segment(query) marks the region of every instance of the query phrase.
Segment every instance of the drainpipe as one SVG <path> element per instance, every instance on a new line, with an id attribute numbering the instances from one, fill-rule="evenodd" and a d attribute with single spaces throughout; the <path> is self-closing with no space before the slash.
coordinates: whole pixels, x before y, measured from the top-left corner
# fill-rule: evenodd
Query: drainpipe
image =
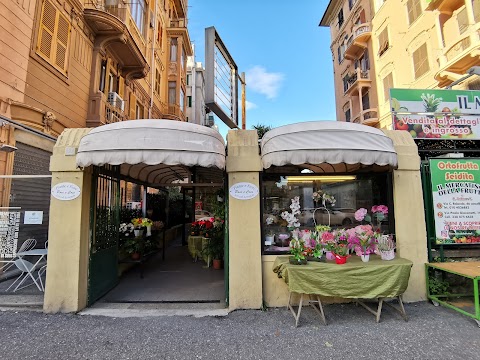
<path id="1" fill-rule="evenodd" d="M 197 118 L 195 102 L 196 85 L 196 69 L 195 48 L 195 44 L 192 44 L 192 48 L 193 52 L 192 56 L 193 58 L 193 63 L 191 71 L 191 115 L 193 119 L 192 120 L 193 123 L 202 125 L 204 125 L 197 122 Z"/>
<path id="2" fill-rule="evenodd" d="M 154 23 L 152 40 L 151 57 L 151 65 L 150 67 L 151 75 L 150 102 L 148 114 L 148 118 L 150 119 L 152 115 L 154 90 L 155 82 L 154 84 L 155 78 L 155 71 L 156 67 L 155 56 L 155 43 L 156 39 L 155 39 L 157 27 L 158 26 L 157 15 L 157 1 L 159 0 L 155 0 L 154 19 Z"/>

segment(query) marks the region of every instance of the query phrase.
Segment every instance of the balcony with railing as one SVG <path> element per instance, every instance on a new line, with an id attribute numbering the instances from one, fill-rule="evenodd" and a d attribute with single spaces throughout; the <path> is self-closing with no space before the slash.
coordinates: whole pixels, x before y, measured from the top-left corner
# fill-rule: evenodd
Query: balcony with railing
<path id="1" fill-rule="evenodd" d="M 364 24 L 355 25 L 352 30 L 352 33 L 347 41 L 347 47 L 345 51 L 345 58 L 352 60 L 357 59 L 363 52 L 367 47 L 367 43 L 371 35 L 371 28 L 370 23 L 362 23 Z"/>
<path id="2" fill-rule="evenodd" d="M 187 11 L 188 1 L 186 0 L 174 0 L 175 7 L 178 15 L 180 17 L 186 17 Z"/>
<path id="3" fill-rule="evenodd" d="M 370 108 L 362 111 L 358 113 L 354 119 L 353 118 L 352 122 L 369 126 L 375 127 L 378 125 L 379 121 L 377 108 Z"/>
<path id="4" fill-rule="evenodd" d="M 167 113 L 166 111 L 165 118 L 176 120 L 185 121 L 186 117 L 183 111 L 178 104 L 168 104 Z"/>
<path id="5" fill-rule="evenodd" d="M 439 70 L 434 77 L 438 82 L 440 87 L 447 86 L 458 77 L 465 74 L 471 67 L 480 65 L 480 21 L 475 20 L 473 24 L 469 21 L 466 7 L 460 7 L 450 18 L 443 23 L 443 33 L 446 35 L 443 39 L 443 47 L 437 59 L 439 66 Z M 478 8 L 475 13 L 480 12 L 480 4 Z"/>
<path id="6" fill-rule="evenodd" d="M 372 81 L 370 77 L 370 70 L 362 70 L 358 68 L 352 73 L 347 75 L 346 78 L 347 83 L 346 85 L 345 94 L 350 96 L 354 95 L 358 93 L 360 88 L 370 88 Z"/>
<path id="7" fill-rule="evenodd" d="M 103 93 L 99 92 L 89 98 L 89 105 L 87 117 L 87 127 L 96 127 L 102 125 L 126 120 L 126 116 L 124 110 L 125 106 L 125 102 L 122 100 L 116 100 L 115 102 L 109 103 Z"/>
<path id="8" fill-rule="evenodd" d="M 133 79 L 145 77 L 149 70 L 145 56 L 146 48 L 144 40 L 141 33 L 142 29 L 138 29 L 134 18 L 132 16 L 128 4 L 122 0 L 102 0 L 94 1 L 85 4 L 84 15 L 85 20 L 93 31 L 96 37 L 96 46 L 107 48 L 115 56 L 117 60 L 123 64 L 122 71 L 122 75 L 127 78 Z M 145 20 L 146 13 L 144 9 L 139 8 L 135 10 L 136 18 Z"/>

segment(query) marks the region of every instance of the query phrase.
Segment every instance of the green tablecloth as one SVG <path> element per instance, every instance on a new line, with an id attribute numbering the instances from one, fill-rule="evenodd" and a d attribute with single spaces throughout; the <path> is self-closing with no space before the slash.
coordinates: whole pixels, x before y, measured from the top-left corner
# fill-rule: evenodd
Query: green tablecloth
<path id="1" fill-rule="evenodd" d="M 346 264 L 338 265 L 334 261 L 320 262 L 310 262 L 306 265 L 290 265 L 287 257 L 277 257 L 273 266 L 273 271 L 278 274 L 278 278 L 283 278 L 292 292 L 334 297 L 371 299 L 383 297 L 395 297 L 404 293 L 408 285 L 412 261 L 400 258 L 389 261 L 381 260 L 379 256 L 370 255 L 370 261 L 364 264 L 358 256 L 351 256 Z"/>

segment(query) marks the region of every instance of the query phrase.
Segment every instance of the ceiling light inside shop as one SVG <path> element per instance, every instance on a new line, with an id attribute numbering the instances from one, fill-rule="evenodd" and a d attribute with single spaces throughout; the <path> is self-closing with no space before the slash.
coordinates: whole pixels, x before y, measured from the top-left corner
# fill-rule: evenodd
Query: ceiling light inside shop
<path id="1" fill-rule="evenodd" d="M 287 182 L 290 183 L 300 183 L 298 182 L 308 183 L 316 181 L 327 183 L 328 183 L 357 180 L 355 175 L 337 175 L 335 176 L 291 176 L 287 177 Z"/>

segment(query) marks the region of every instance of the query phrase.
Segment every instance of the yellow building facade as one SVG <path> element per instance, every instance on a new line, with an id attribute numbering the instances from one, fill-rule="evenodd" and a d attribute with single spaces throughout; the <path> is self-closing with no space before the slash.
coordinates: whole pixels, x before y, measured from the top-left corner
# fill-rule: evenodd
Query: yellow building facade
<path id="1" fill-rule="evenodd" d="M 365 80 L 356 80 L 352 85 L 344 79 L 349 67 L 355 67 L 359 55 L 350 54 L 368 53 L 370 62 L 368 72 L 369 83 L 365 87 L 370 95 L 370 107 L 376 110 L 377 122 L 362 119 L 364 124 L 388 129 L 392 128 L 391 111 L 389 97 L 389 88 L 444 88 L 464 75 L 470 67 L 480 65 L 480 0 L 435 0 L 431 1 L 411 0 L 394 1 L 374 0 L 351 0 L 337 1 L 331 0 L 319 25 L 330 27 L 332 36 L 331 48 L 333 57 L 337 115 L 337 121 L 358 121 L 356 116 L 346 116 L 349 104 L 357 104 L 359 97 L 356 92 L 349 89 L 355 85 L 360 87 Z M 362 44 L 356 45 L 357 40 L 348 41 L 353 35 L 353 39 L 364 39 L 368 36 L 354 32 L 358 29 L 356 14 L 364 10 L 365 18 L 360 18 L 360 23 L 367 27 L 369 36 Z M 456 89 L 479 89 L 479 78 L 474 76 L 459 84 Z M 348 64 L 338 61 L 343 52 Z M 339 21 L 343 16 L 344 24 L 339 27 Z M 346 47 L 343 43 L 347 39 Z"/>
<path id="2" fill-rule="evenodd" d="M 45 168 L 48 172 L 48 159 L 52 152 L 55 140 L 65 128 L 77 128 L 92 127 L 120 121 L 145 118 L 163 118 L 185 121 L 186 65 L 187 56 L 193 54 L 187 27 L 187 0 L 141 0 L 137 2 L 97 0 L 90 1 L 66 0 L 11 1 L 7 0 L 0 3 L 0 35 L 2 47 L 0 66 L 0 115 L 3 121 L 0 136 L 0 143 L 19 148 L 14 152 L 0 152 L 0 174 L 12 174 L 15 162 L 22 157 L 27 158 L 26 152 L 45 152 Z M 2 206 L 9 206 L 9 180 L 1 179 Z M 36 161 L 31 160 L 27 167 L 31 167 Z"/>

